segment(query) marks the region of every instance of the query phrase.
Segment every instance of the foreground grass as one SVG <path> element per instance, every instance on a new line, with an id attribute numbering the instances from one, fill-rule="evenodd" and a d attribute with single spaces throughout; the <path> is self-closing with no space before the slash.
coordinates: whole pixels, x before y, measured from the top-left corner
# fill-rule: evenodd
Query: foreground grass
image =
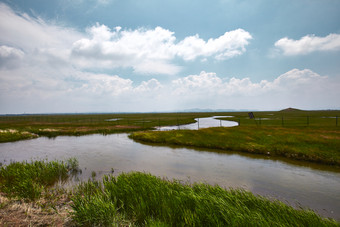
<path id="1" fill-rule="evenodd" d="M 129 224 L 151 226 L 339 226 L 336 221 L 322 218 L 310 210 L 297 210 L 279 201 L 271 201 L 263 197 L 257 196 L 243 190 L 226 190 L 218 186 L 212 186 L 204 184 L 185 185 L 177 181 L 170 181 L 158 178 L 149 174 L 141 173 L 122 174 L 117 177 L 105 176 L 102 181 L 91 181 L 81 184 L 72 198 L 73 220 L 80 226 L 113 226 Z"/>
<path id="2" fill-rule="evenodd" d="M 56 182 L 65 181 L 73 174 L 78 171 L 78 161 L 75 159 L 70 159 L 65 162 L 59 161 L 45 161 L 19 162 L 13 162 L 0 168 L 0 226 L 72 226 L 73 224 L 69 216 L 71 210 L 70 203 L 70 193 L 65 189 L 56 185 Z"/>
<path id="3" fill-rule="evenodd" d="M 0 191 L 4 193 L 8 197 L 15 197 L 20 199 L 24 199 L 29 201 L 33 201 L 40 198 L 43 193 L 50 187 L 54 185 L 57 181 L 65 181 L 69 177 L 72 172 L 77 171 L 78 167 L 78 161 L 75 159 L 69 159 L 67 162 L 53 161 L 48 162 L 46 161 L 20 162 L 13 162 L 6 166 L 2 166 L 0 170 Z"/>
<path id="4" fill-rule="evenodd" d="M 101 181 L 91 180 L 80 184 L 70 191 L 55 186 L 51 187 L 57 179 L 64 179 L 72 170 L 77 170 L 77 161 L 73 159 L 66 162 L 57 161 L 51 162 L 42 161 L 13 163 L 0 169 L 0 224 L 6 226 L 18 225 L 95 226 L 340 226 L 335 220 L 322 218 L 311 210 L 295 209 L 278 201 L 272 201 L 243 190 L 226 190 L 218 186 L 212 186 L 204 184 L 187 185 L 175 180 L 171 181 L 153 176 L 149 174 L 134 172 L 126 174 L 122 174 L 117 177 L 105 175 Z M 34 188 L 34 192 L 26 194 Z"/>
<path id="5" fill-rule="evenodd" d="M 207 148 L 218 149 L 228 151 L 235 151 L 287 157 L 292 159 L 310 161 L 320 163 L 340 166 L 340 130 L 334 127 L 330 128 L 312 127 L 308 128 L 304 127 L 269 127 L 239 126 L 241 127 L 226 128 L 222 127 L 216 128 L 211 128 L 196 130 L 151 131 L 143 132 L 136 132 L 130 135 L 131 138 L 137 141 L 170 145 L 178 145 L 202 148 Z"/>

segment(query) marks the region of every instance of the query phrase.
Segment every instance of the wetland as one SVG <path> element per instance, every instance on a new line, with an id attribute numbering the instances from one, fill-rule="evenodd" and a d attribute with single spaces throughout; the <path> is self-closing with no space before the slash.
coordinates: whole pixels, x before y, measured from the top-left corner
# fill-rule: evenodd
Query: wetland
<path id="1" fill-rule="evenodd" d="M 200 182 L 219 186 L 227 189 L 232 188 L 249 191 L 256 195 L 264 196 L 272 200 L 277 199 L 296 208 L 302 207 L 312 209 L 324 217 L 330 217 L 340 221 L 340 171 L 337 165 L 331 165 L 295 160 L 285 157 L 238 152 L 233 150 L 213 149 L 208 147 L 190 146 L 186 144 L 168 145 L 164 143 L 139 143 L 129 138 L 129 134 L 125 132 L 112 134 L 95 134 L 79 136 L 63 136 L 49 137 L 41 136 L 34 139 L 3 143 L 0 144 L 0 160 L 4 166 L 12 162 L 47 159 L 51 161 L 75 158 L 79 161 L 79 167 L 83 172 L 68 183 L 68 188 L 94 177 L 98 181 L 105 175 L 112 175 L 117 177 L 124 173 L 135 172 L 149 173 L 155 176 L 168 179 L 176 179 L 182 182 L 191 184 Z M 145 130 L 152 126 L 157 128 L 163 122 L 157 118 L 153 121 L 147 118 L 136 121 L 140 125 L 133 125 L 133 120 L 125 118 L 125 122 L 131 126 Z M 200 127 L 196 120 L 180 120 L 176 118 L 172 121 L 177 126 L 177 122 L 193 123 L 193 128 L 204 128 L 204 118 L 199 119 Z M 228 130 L 224 126 L 225 121 L 215 120 L 213 126 L 220 130 Z M 116 121 L 123 121 L 121 117 L 106 118 L 107 119 L 118 119 L 114 121 L 104 121 L 119 126 Z M 187 130 L 154 131 L 160 133 L 188 132 Z M 54 132 L 56 127 L 51 124 L 45 127 L 45 131 Z M 228 120 L 233 118 L 229 113 L 218 118 Z M 248 123 L 245 116 L 241 124 Z M 337 129 L 333 127 L 331 131 L 337 134 Z M 210 129 L 199 129 L 194 132 L 199 132 Z M 317 126 L 316 130 L 326 130 Z M 239 125 L 234 121 L 231 126 Z M 250 124 L 251 130 L 256 130 Z M 150 131 L 137 133 L 150 133 Z M 9 130 L 7 127 L 2 130 Z M 332 118 L 322 118 L 328 120 Z M 242 117 L 233 117 L 237 119 Z"/>

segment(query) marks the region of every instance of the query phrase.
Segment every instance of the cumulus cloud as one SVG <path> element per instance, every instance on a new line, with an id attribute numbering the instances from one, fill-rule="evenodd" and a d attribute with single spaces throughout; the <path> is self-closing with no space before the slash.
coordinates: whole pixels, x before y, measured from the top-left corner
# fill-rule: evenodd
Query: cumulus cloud
<path id="1" fill-rule="evenodd" d="M 288 55 L 297 55 L 306 54 L 317 51 L 339 51 L 340 49 L 340 34 L 329 34 L 328 36 L 324 37 L 320 37 L 313 35 L 308 35 L 303 37 L 299 40 L 296 40 L 290 39 L 286 37 L 279 40 L 275 43 L 275 47 L 276 47 L 283 51 L 283 54 Z"/>
<path id="2" fill-rule="evenodd" d="M 140 28 L 132 30 L 119 27 L 111 28 L 98 24 L 88 28 L 84 33 L 38 18 L 34 18 L 24 13 L 15 12 L 5 4 L 0 3 L 0 113 L 45 112 L 129 111 L 160 111 L 191 108 L 263 108 L 272 109 L 290 106 L 322 108 L 339 107 L 335 97 L 339 97 L 339 77 L 333 79 L 326 76 L 322 76 L 308 69 L 302 70 L 294 69 L 279 76 L 272 81 L 264 80 L 255 83 L 249 78 L 227 78 L 212 72 L 202 72 L 196 75 L 190 75 L 180 78 L 178 74 L 182 67 L 174 63 L 179 59 L 183 61 L 207 61 L 211 58 L 219 60 L 223 60 L 243 54 L 252 37 L 248 32 L 241 29 L 227 32 L 222 36 L 205 41 L 197 35 L 187 37 L 178 41 L 174 32 L 160 27 L 152 29 Z M 128 67 L 139 73 L 152 74 L 177 74 L 177 78 L 167 83 L 155 78 L 149 78 L 137 83 L 125 76 L 106 72 L 101 68 L 107 68 L 111 72 L 118 67 Z M 96 73 L 96 68 L 100 68 L 102 73 Z"/>
<path id="3" fill-rule="evenodd" d="M 179 72 L 180 68 L 171 62 L 175 57 L 179 57 L 185 60 L 193 60 L 199 57 L 214 57 L 219 60 L 224 60 L 244 53 L 251 37 L 249 33 L 241 29 L 228 32 L 216 39 L 210 39 L 206 42 L 197 35 L 188 37 L 177 43 L 173 32 L 158 26 L 154 29 L 139 28 L 135 30 L 122 30 L 121 27 L 117 27 L 113 30 L 104 25 L 97 24 L 87 30 L 90 38 L 84 38 L 75 42 L 72 49 L 73 56 L 79 59 L 79 64 L 93 67 L 97 66 L 102 67 L 116 67 L 120 66 L 127 67 L 132 67 L 136 72 L 143 73 L 152 73 L 175 74 Z"/>
<path id="4" fill-rule="evenodd" d="M 0 2 L 0 14 L 1 18 L 0 25 L 1 36 L 0 37 L 0 44 L 20 50 L 24 52 L 29 60 L 41 61 L 53 65 L 64 65 L 73 67 L 77 67 L 84 70 L 93 69 L 101 69 L 132 68 L 135 72 L 145 74 L 167 74 L 171 75 L 179 73 L 182 67 L 174 63 L 176 59 L 182 59 L 185 61 L 194 60 L 200 57 L 203 61 L 210 57 L 220 60 L 225 60 L 243 54 L 252 37 L 247 31 L 240 29 L 227 32 L 221 36 L 216 38 L 211 38 L 207 41 L 200 38 L 198 34 L 194 36 L 187 37 L 182 40 L 177 40 L 174 32 L 161 27 L 157 27 L 153 29 L 149 29 L 141 27 L 133 30 L 129 29 L 124 29 L 118 26 L 114 28 L 110 28 L 105 25 L 97 24 L 86 29 L 84 33 L 75 30 L 38 17 L 33 17 L 21 12 L 16 12 L 6 5 Z"/>
<path id="5" fill-rule="evenodd" d="M 237 78 L 233 77 L 227 80 L 220 77 L 213 73 L 202 72 L 198 75 L 192 75 L 172 81 L 172 94 L 181 97 L 180 102 L 184 102 L 187 104 L 196 100 L 201 100 L 199 102 L 220 108 L 232 107 L 233 108 L 256 108 L 275 109 L 284 108 L 288 106 L 298 106 L 302 108 L 312 108 L 316 106 L 319 108 L 326 108 L 330 106 L 334 108 L 339 108 L 336 99 L 340 94 L 339 88 L 340 82 L 339 78 L 330 78 L 326 76 L 322 76 L 308 69 L 301 70 L 297 69 L 293 69 L 272 80 L 274 81 L 263 80 L 259 82 L 252 82 L 250 78 Z"/>
<path id="6" fill-rule="evenodd" d="M 135 84 L 132 80 L 123 78 L 118 75 L 99 74 L 87 72 L 81 72 L 74 69 L 67 71 L 49 71 L 35 68 L 34 73 L 26 75 L 21 73 L 19 69 L 2 72 L 0 78 L 0 103 L 2 111 L 20 112 L 56 112 L 121 111 L 163 111 L 192 108 L 274 109 L 279 109 L 291 106 L 307 109 L 324 108 L 339 108 L 337 98 L 340 94 L 339 88 L 340 82 L 339 78 L 331 78 L 320 75 L 308 69 L 301 70 L 293 69 L 281 75 L 270 81 L 266 80 L 255 82 L 248 78 L 224 78 L 212 72 L 202 72 L 197 75 L 190 75 L 186 77 L 173 80 L 169 83 L 161 82 L 154 78 Z M 42 77 L 48 73 L 51 77 Z"/>
<path id="7" fill-rule="evenodd" d="M 201 56 L 206 57 L 213 56 L 219 60 L 223 60 L 243 54 L 246 51 L 245 46 L 247 46 L 252 37 L 248 32 L 242 29 L 239 29 L 227 32 L 223 35 L 215 39 L 211 38 L 206 42 L 197 35 L 193 36 L 187 37 L 176 45 L 177 55 L 182 57 L 186 60 L 192 60 L 196 58 Z"/>

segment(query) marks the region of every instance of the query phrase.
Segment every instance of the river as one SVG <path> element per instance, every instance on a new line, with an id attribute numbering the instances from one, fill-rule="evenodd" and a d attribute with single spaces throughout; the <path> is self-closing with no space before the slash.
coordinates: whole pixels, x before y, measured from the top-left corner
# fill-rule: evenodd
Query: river
<path id="1" fill-rule="evenodd" d="M 274 159 L 258 155 L 253 155 L 229 152 L 230 153 L 220 153 L 216 150 L 200 150 L 176 147 L 154 146 L 137 143 L 128 138 L 128 134 L 96 135 L 76 136 L 59 136 L 53 139 L 42 137 L 36 139 L 0 144 L 0 162 L 5 164 L 14 161 L 32 160 L 36 159 L 63 160 L 73 157 L 78 159 L 82 173 L 77 180 L 87 180 L 95 170 L 97 179 L 106 174 L 110 174 L 114 169 L 114 175 L 124 172 L 136 171 L 147 172 L 157 176 L 165 177 L 169 179 L 175 178 L 187 182 L 204 182 L 212 185 L 217 184 L 223 187 L 243 188 L 257 194 L 280 200 L 296 207 L 309 207 L 325 217 L 331 217 L 340 221 L 340 173 L 339 169 L 325 166 L 282 159 Z M 202 128 L 204 119 L 200 119 L 201 126 Z M 222 122 L 214 120 L 219 124 Z"/>

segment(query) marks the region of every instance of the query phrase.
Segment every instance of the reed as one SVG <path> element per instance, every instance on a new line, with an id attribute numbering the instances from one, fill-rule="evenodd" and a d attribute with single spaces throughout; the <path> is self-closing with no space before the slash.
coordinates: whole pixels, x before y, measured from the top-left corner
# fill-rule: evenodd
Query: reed
<path id="1" fill-rule="evenodd" d="M 212 186 L 205 184 L 188 185 L 178 181 L 162 179 L 145 173 L 134 172 L 126 174 L 122 174 L 117 177 L 105 176 L 102 181 L 89 181 L 80 185 L 72 197 L 73 219 L 80 226 L 114 226 L 127 224 L 151 226 L 336 226 L 340 225 L 335 220 L 322 218 L 311 210 L 295 209 L 279 201 L 273 201 L 260 196 L 255 196 L 251 193 L 243 190 L 235 189 L 226 190 L 218 186 Z"/>
<path id="2" fill-rule="evenodd" d="M 78 163 L 76 159 L 70 159 L 66 162 L 56 161 L 33 161 L 29 163 L 27 161 L 19 162 L 13 162 L 8 165 L 1 167 L 0 172 L 0 191 L 5 193 L 9 197 L 17 197 L 21 199 L 31 200 L 35 200 L 41 197 L 42 193 L 47 189 L 55 184 L 56 182 L 66 180 L 70 175 L 73 171 L 73 173 L 78 170 Z"/>

